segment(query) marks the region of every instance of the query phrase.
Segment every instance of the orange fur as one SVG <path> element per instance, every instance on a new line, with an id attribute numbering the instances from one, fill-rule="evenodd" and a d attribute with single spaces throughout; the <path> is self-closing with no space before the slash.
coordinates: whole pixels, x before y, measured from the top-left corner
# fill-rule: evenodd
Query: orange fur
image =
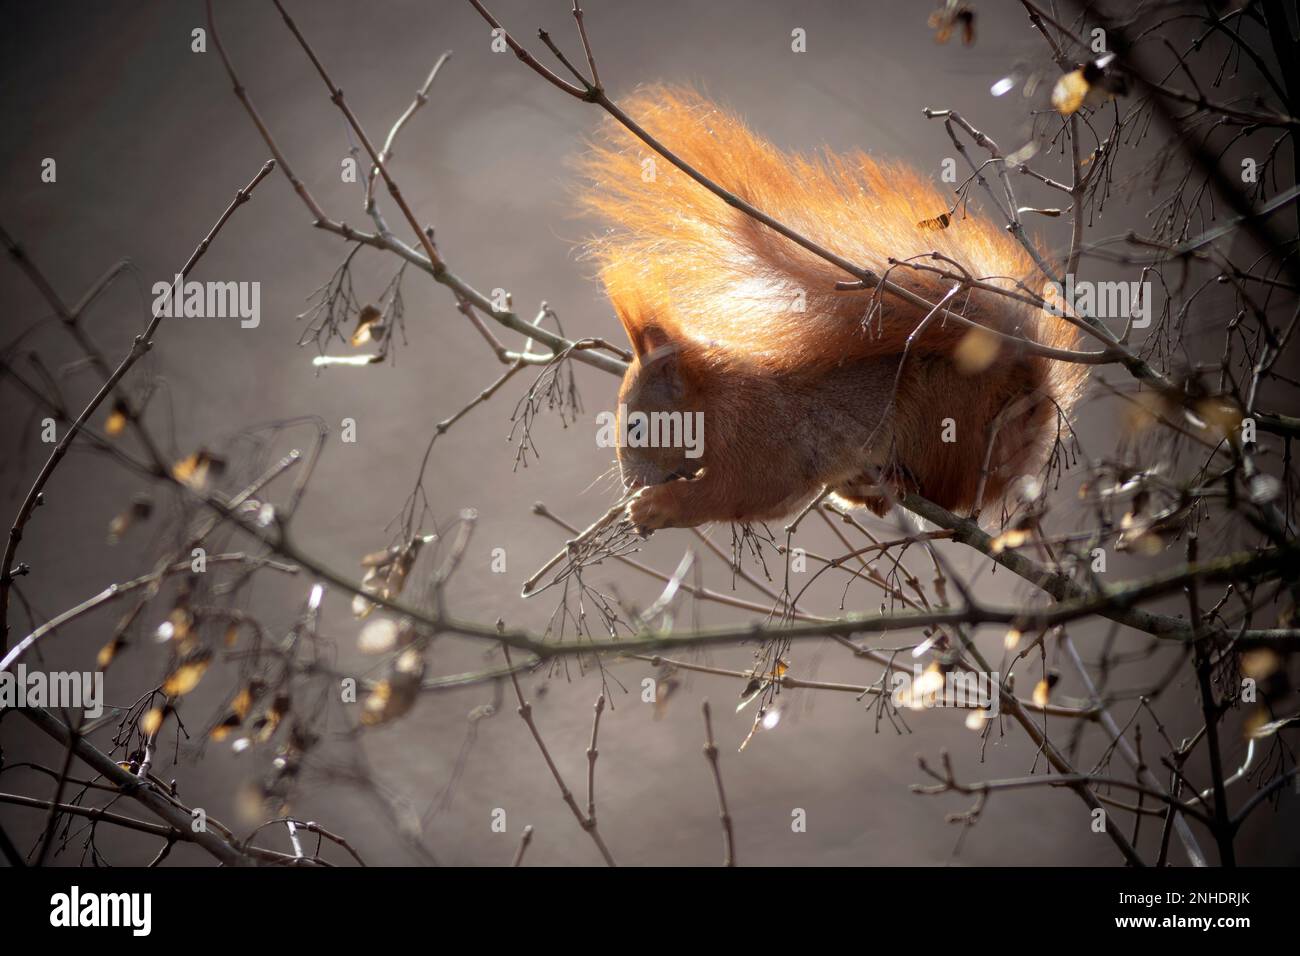
<path id="1" fill-rule="evenodd" d="M 1002 414 L 983 500 L 993 502 L 1016 475 L 1040 468 L 1061 411 L 1068 414 L 1086 367 L 1031 356 L 1003 340 L 989 368 L 967 376 L 958 371 L 952 356 L 970 327 L 939 314 L 908 344 L 927 311 L 886 293 L 834 290 L 847 274 L 718 199 L 610 120 L 580 162 L 588 184 L 579 195 L 581 208 L 606 220 L 614 227 L 587 247 L 638 356 L 646 338 L 675 344 L 687 401 L 704 410 L 712 438 L 707 440 L 703 476 L 714 485 L 647 490 L 659 504 L 639 506 L 652 527 L 727 518 L 772 517 L 818 481 L 830 484 L 853 501 L 884 507 L 869 486 L 884 479 L 897 491 L 916 490 L 950 509 L 972 508 L 993 422 Z M 1029 256 L 1003 228 L 974 216 L 957 219 L 944 231 L 917 226 L 947 209 L 950 202 L 911 169 L 856 153 L 786 154 L 756 135 L 738 118 L 688 90 L 656 87 L 640 91 L 624 104 L 626 111 L 672 151 L 716 183 L 848 261 L 867 267 L 935 303 L 952 284 L 940 277 L 887 262 L 937 251 L 963 264 L 974 276 L 1010 287 L 1034 271 Z M 803 402 L 768 402 L 763 391 L 739 385 L 752 379 L 781 383 L 778 394 L 817 397 L 819 388 L 851 388 L 855 379 L 835 370 L 871 367 L 874 381 L 901 364 L 897 390 L 876 416 L 886 418 L 890 447 L 862 455 L 861 480 L 844 480 L 845 450 L 810 445 L 803 461 L 795 448 L 774 462 L 743 461 L 741 450 L 755 447 L 754 431 L 732 419 L 761 416 L 779 434 L 805 428 Z M 1077 333 L 1065 320 L 991 293 L 961 291 L 949 302 L 952 310 L 991 329 L 1057 348 L 1073 348 Z M 747 491 L 759 474 L 797 473 L 787 498 Z M 943 418 L 956 420 L 958 442 L 940 442 Z M 623 391 L 640 371 L 635 362 Z"/>

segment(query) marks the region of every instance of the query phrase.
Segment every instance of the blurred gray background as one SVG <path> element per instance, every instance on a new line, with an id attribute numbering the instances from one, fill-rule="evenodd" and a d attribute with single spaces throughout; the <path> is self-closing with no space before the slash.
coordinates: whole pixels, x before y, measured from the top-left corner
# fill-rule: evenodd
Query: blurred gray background
<path id="1" fill-rule="evenodd" d="M 148 285 L 173 275 L 231 197 L 270 155 L 233 95 L 214 48 L 192 54 L 189 31 L 203 24 L 202 3 L 4 3 L 0 217 L 68 301 L 123 255 L 136 269 L 92 310 L 93 338 L 116 357 L 148 320 Z M 327 280 L 347 249 L 336 237 L 316 231 L 286 180 L 276 172 L 227 226 L 192 278 L 261 281 L 262 325 L 247 331 L 232 320 L 166 321 L 147 367 L 166 382 L 149 419 L 172 452 L 219 444 L 254 423 L 318 414 L 333 434 L 294 528 L 299 545 L 334 569 L 359 575 L 358 557 L 389 543 L 386 527 L 411 489 L 432 424 L 460 408 L 501 371 L 446 289 L 411 271 L 405 283 L 407 340 L 392 366 L 314 372 L 311 347 L 297 348 L 306 296 Z M 690 674 L 657 721 L 636 692 L 651 666 L 612 663 L 613 708 L 602 721 L 597 781 L 599 826 L 620 863 L 711 865 L 722 859 L 713 781 L 701 753 L 700 699 L 712 699 L 741 864 L 941 864 L 951 861 L 959 830 L 943 820 L 969 800 L 912 796 L 917 757 L 949 748 L 964 779 L 1026 775 L 1035 765 L 1033 747 L 1013 725 L 983 751 L 956 711 L 909 716 L 910 733 L 898 734 L 849 694 L 790 693 L 782 725 L 736 753 L 753 716 L 733 713 L 739 681 Z M 511 57 L 490 52 L 488 27 L 464 1 L 295 4 L 289 6 L 374 140 L 380 142 L 442 50 L 454 50 L 426 106 L 403 131 L 391 169 L 452 268 L 483 291 L 506 288 L 523 316 L 549 301 L 570 335 L 622 335 L 575 244 L 595 227 L 569 215 L 570 160 L 600 117 L 596 109 L 561 95 Z M 922 107 L 955 107 L 1007 146 L 1026 138 L 1015 97 L 993 100 L 989 85 L 1044 46 L 1015 2 L 979 3 L 976 45 L 936 44 L 925 19 L 937 2 L 908 1 L 587 2 L 587 22 L 605 82 L 615 97 L 645 82 L 693 83 L 742 114 L 785 149 L 856 148 L 909 161 L 935 177 L 952 144 Z M 480 525 L 450 601 L 458 616 L 542 629 L 555 602 L 518 598 L 519 584 L 563 543 L 560 531 L 530 513 L 535 500 L 583 526 L 610 504 L 609 453 L 591 440 L 595 413 L 614 404 L 613 378 L 579 366 L 585 416 L 570 428 L 544 415 L 534 433 L 542 457 L 516 470 L 508 416 L 533 376 L 521 374 L 438 443 L 425 481 L 438 517 L 476 507 Z M 597 864 L 600 858 L 567 811 L 507 692 L 501 713 L 480 723 L 456 786 L 447 793 L 474 707 L 494 700 L 490 686 L 426 696 L 402 722 L 366 734 L 362 745 L 378 782 L 420 810 L 443 800 L 424 841 L 444 864 L 508 864 L 525 823 L 535 827 L 530 864 Z M 268 2 L 218 2 L 223 38 L 256 104 L 299 174 L 332 216 L 367 229 L 358 186 L 339 182 L 349 139 L 317 76 Z M 76 451 L 51 484 L 19 554 L 34 567 L 22 590 L 42 617 L 148 568 L 168 511 L 112 549 L 104 529 L 141 486 L 100 457 Z M 961 864 L 1114 864 L 1120 858 L 1072 793 L 1040 790 L 997 794 L 955 859 Z M 369 796 L 323 772 L 351 746 L 331 740 L 292 809 L 345 835 L 370 862 L 419 862 Z M 575 792 L 585 790 L 586 746 L 599 677 L 576 668 L 524 681 L 550 749 Z M 161 757 L 160 774 L 179 779 L 183 798 L 236 825 L 240 786 L 264 772 L 269 754 L 211 744 L 197 761 L 193 742 Z M 15 509 L 45 453 L 35 420 L 12 386 L 2 385 L 0 492 L 7 510 Z M 540 56 L 539 25 L 580 59 L 566 0 L 494 0 L 490 9 Z M 1240 856 L 1259 863 L 1300 863 L 1295 796 L 1286 796 L 1279 814 L 1257 813 Z M 46 644 L 47 666 L 83 669 L 106 638 L 117 610 L 84 619 Z M 805 643 L 792 651 L 794 674 L 866 684 L 879 672 L 830 644 Z M 124 705 L 163 676 L 163 652 L 140 639 L 109 673 L 109 700 Z M 0 270 L 5 341 L 49 310 L 9 263 Z M 320 630 L 343 668 L 364 667 L 345 595 L 327 594 Z M 311 582 L 259 584 L 253 602 L 273 628 L 291 624 Z M 431 676 L 492 665 L 492 649 L 446 639 L 429 653 Z M 356 260 L 357 295 L 375 299 L 398 266 L 391 256 L 364 250 Z M 7 760 L 59 758 L 12 715 L 0 723 Z M 225 686 L 216 667 L 184 705 L 187 724 L 197 732 L 214 716 Z M 1175 683 L 1159 706 L 1175 737 L 1198 725 L 1191 685 Z M 1140 226 L 1141 187 L 1109 204 L 1097 229 L 1107 235 Z M 653 600 L 658 585 L 612 566 L 593 575 L 633 603 Z M 669 571 L 693 539 L 677 531 L 656 535 L 641 557 Z M 115 863 L 147 863 L 158 847 L 105 832 L 99 844 Z M 0 805 L 0 819 L 26 850 L 43 815 Z M 1080 432 L 1091 453 L 1105 452 L 1114 427 L 1085 410 Z M 992 601 L 1025 595 L 1008 574 L 982 573 L 976 586 Z M 53 369 L 77 357 L 55 328 L 34 338 Z M 48 782 L 20 770 L 0 776 L 0 789 L 44 793 Z M 1074 631 L 1085 657 L 1094 658 L 1106 630 L 1093 624 Z M 714 665 L 746 668 L 752 648 L 710 652 Z M 732 575 L 709 557 L 704 583 L 728 591 Z M 63 381 L 70 396 L 89 397 L 92 377 L 75 371 Z M 1115 680 L 1128 687 L 1163 668 L 1164 656 Z M 846 606 L 869 611 L 880 598 L 857 584 Z M 746 614 L 701 607 L 703 622 L 747 620 Z M 813 607 L 836 608 L 840 582 L 818 591 Z M 488 573 L 492 548 L 507 549 L 508 574 Z M 357 444 L 336 440 L 342 418 L 358 421 Z M 42 158 L 57 158 L 57 184 L 38 181 Z M 1055 197 L 1023 186 L 1022 204 L 1049 204 Z M 792 28 L 807 30 L 807 53 L 790 52 Z M 794 807 L 807 810 L 807 833 L 790 832 Z M 508 833 L 491 832 L 491 811 L 507 810 Z M 1088 767 L 1099 751 L 1093 730 L 1079 762 Z M 1243 748 L 1232 739 L 1225 760 L 1236 765 Z M 172 859 L 205 861 L 182 846 Z M 28 621 L 15 609 L 15 640 Z"/>

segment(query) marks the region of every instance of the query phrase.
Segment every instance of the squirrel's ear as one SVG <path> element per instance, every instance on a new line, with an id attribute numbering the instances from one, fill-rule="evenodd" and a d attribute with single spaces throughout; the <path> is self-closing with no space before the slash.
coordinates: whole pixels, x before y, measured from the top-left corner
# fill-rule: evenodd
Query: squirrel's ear
<path id="1" fill-rule="evenodd" d="M 672 339 L 660 325 L 650 324 L 642 327 L 632 339 L 634 349 L 639 357 L 645 357 L 672 344 Z"/>
<path id="2" fill-rule="evenodd" d="M 686 389 L 685 371 L 681 359 L 680 349 L 676 343 L 664 338 L 659 340 L 661 344 L 656 345 L 643 352 L 638 352 L 637 359 L 640 404 L 646 407 L 657 408 L 674 408 L 680 405 L 685 397 Z M 652 335 L 646 345 L 657 340 Z"/>
<path id="3" fill-rule="evenodd" d="M 674 339 L 660 319 L 661 307 L 647 300 L 641 293 L 634 291 L 626 294 L 610 294 L 611 301 L 636 355 L 642 357 L 673 343 Z"/>

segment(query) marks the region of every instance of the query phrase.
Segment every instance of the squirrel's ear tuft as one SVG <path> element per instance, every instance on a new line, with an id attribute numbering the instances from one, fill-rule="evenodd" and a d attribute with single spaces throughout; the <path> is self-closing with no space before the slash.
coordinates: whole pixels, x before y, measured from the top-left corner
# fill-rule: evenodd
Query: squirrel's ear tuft
<path id="1" fill-rule="evenodd" d="M 613 297 L 612 302 L 617 316 L 634 350 L 639 353 L 638 341 L 640 337 L 641 322 L 638 312 L 625 303 Z"/>
<path id="2" fill-rule="evenodd" d="M 609 298 L 637 356 L 643 357 L 677 341 L 681 337 L 662 270 L 640 257 L 620 256 L 604 263 L 600 273 Z"/>

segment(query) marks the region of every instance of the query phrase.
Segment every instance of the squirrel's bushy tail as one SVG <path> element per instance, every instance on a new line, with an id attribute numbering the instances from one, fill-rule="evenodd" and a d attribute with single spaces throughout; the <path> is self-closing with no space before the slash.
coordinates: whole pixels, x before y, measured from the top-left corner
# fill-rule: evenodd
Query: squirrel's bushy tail
<path id="1" fill-rule="evenodd" d="M 671 337 L 692 342 L 712 353 L 737 355 L 776 371 L 808 371 L 852 360 L 900 355 L 926 311 L 885 293 L 835 291 L 835 284 L 852 277 L 717 198 L 612 120 L 608 119 L 579 163 L 587 183 L 578 194 L 580 208 L 609 222 L 613 228 L 587 245 L 611 299 L 634 341 L 641 325 L 655 324 Z M 921 226 L 949 209 L 951 202 L 907 166 L 875 160 L 863 153 L 787 154 L 753 133 L 740 118 L 688 90 L 656 86 L 642 89 L 623 103 L 624 110 L 665 146 L 712 181 L 846 260 L 867 267 L 935 303 L 952 284 L 936 274 L 889 263 L 937 252 L 960 263 L 974 276 L 1008 288 L 1033 274 L 1033 264 L 1023 248 L 999 226 L 978 217 L 957 215 L 946 230 Z M 1064 320 L 999 295 L 962 290 L 951 301 L 952 309 L 990 328 L 1048 346 L 1070 349 L 1076 342 L 1076 330 Z M 1017 381 L 989 381 L 989 394 L 1037 393 L 1067 412 L 1085 370 L 1082 365 L 1007 354 L 1003 339 L 998 365 L 981 374 L 998 380 L 1014 373 Z M 908 348 L 908 356 L 951 355 L 971 329 L 938 314 Z M 916 262 L 953 271 L 951 264 L 926 258 Z M 1041 432 L 1047 413 L 1040 409 L 1033 423 Z"/>

